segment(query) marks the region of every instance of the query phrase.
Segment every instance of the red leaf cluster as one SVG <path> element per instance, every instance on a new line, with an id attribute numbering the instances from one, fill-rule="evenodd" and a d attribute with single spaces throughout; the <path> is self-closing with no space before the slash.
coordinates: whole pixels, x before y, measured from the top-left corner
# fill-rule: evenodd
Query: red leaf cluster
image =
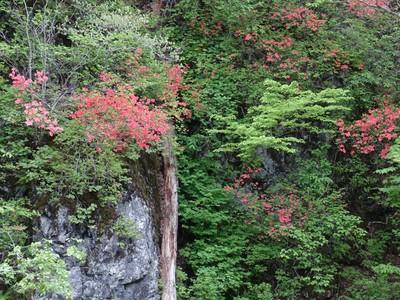
<path id="1" fill-rule="evenodd" d="M 320 19 L 318 17 L 313 11 L 307 8 L 303 7 L 299 7 L 290 9 L 285 9 L 280 13 L 276 12 L 273 14 L 273 18 L 279 18 L 284 25 L 286 29 L 291 29 L 289 28 L 296 27 L 305 28 L 315 32 L 326 22 L 326 20 Z"/>
<path id="2" fill-rule="evenodd" d="M 87 136 L 89 142 L 98 141 L 110 141 L 115 143 L 115 152 L 122 151 L 131 141 L 135 141 L 138 147 L 142 149 L 146 149 L 152 144 L 159 141 L 161 136 L 169 130 L 169 126 L 166 115 L 160 110 L 156 108 L 151 108 L 151 104 L 155 101 L 151 99 L 141 99 L 134 94 L 125 91 L 109 89 L 103 93 L 99 92 L 91 92 L 80 97 L 77 109 L 70 117 L 79 120 L 83 125 L 87 127 Z"/>
<path id="3" fill-rule="evenodd" d="M 269 197 L 262 197 L 262 206 L 266 215 L 269 217 L 270 228 L 268 234 L 269 236 L 273 237 L 277 237 L 284 234 L 285 230 L 290 227 L 295 225 L 299 226 L 303 226 L 304 222 L 307 217 L 301 211 L 301 202 L 302 200 L 299 196 L 292 192 L 286 194 L 279 194 L 281 193 L 274 194 Z"/>
<path id="4" fill-rule="evenodd" d="M 398 119 L 400 118 L 400 109 L 394 108 L 385 103 L 383 107 L 369 110 L 368 114 L 364 114 L 360 120 L 356 120 L 353 124 L 346 126 L 341 119 L 337 120 L 337 124 L 340 136 L 337 140 L 339 147 L 339 151 L 345 153 L 350 152 L 351 156 L 357 153 L 366 154 L 378 152 L 381 158 L 385 158 L 390 150 L 390 147 L 393 141 L 398 136 L 396 132 Z"/>
<path id="5" fill-rule="evenodd" d="M 228 185 L 223 188 L 227 191 L 233 192 L 242 204 L 252 212 L 256 214 L 255 219 L 259 218 L 260 216 L 265 219 L 267 217 L 269 224 L 269 229 L 267 234 L 272 237 L 277 237 L 284 234 L 284 230 L 294 225 L 303 226 L 306 216 L 300 211 L 302 198 L 292 192 L 285 194 L 276 193 L 269 196 L 266 195 L 263 191 L 265 187 L 261 179 L 257 175 L 264 170 L 261 168 L 251 169 L 253 168 L 248 168 L 237 177 L 232 185 Z"/>
<path id="6" fill-rule="evenodd" d="M 280 61 L 282 58 L 281 54 L 279 52 L 280 49 L 290 48 L 293 44 L 293 39 L 289 37 L 284 37 L 281 41 L 271 40 L 263 40 L 262 43 L 262 47 L 266 52 L 265 57 L 265 61 L 268 63 L 272 63 Z"/>
<path id="7" fill-rule="evenodd" d="M 378 9 L 383 9 L 388 10 L 390 1 L 388 0 L 352 0 L 348 1 L 348 7 L 349 11 L 356 15 L 360 17 L 372 15 L 376 14 L 378 11 Z"/>
<path id="8" fill-rule="evenodd" d="M 178 94 L 178 91 L 182 89 L 183 85 L 183 69 L 178 65 L 174 65 L 166 69 L 167 77 L 168 80 L 166 89 L 167 93 L 163 97 L 170 98 L 177 98 Z"/>
<path id="9" fill-rule="evenodd" d="M 341 52 L 337 49 L 332 49 L 328 51 L 325 51 L 325 56 L 323 59 L 324 62 L 327 62 L 331 64 L 334 72 L 344 72 L 348 71 L 350 67 L 349 64 L 348 55 L 345 53 Z M 357 66 L 360 70 L 365 67 L 362 65 L 358 65 L 360 66 Z"/>

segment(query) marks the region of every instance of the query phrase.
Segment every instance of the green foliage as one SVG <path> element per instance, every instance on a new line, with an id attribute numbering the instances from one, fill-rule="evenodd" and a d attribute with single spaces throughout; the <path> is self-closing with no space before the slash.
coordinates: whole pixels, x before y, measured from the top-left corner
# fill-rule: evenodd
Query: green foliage
<path id="1" fill-rule="evenodd" d="M 351 244 L 356 244 L 362 241 L 365 233 L 358 227 L 361 222 L 359 218 L 350 215 L 337 201 L 333 196 L 323 201 L 314 202 L 318 209 L 314 208 L 303 228 L 294 228 L 288 232 L 287 236 L 289 248 L 281 250 L 280 257 L 284 261 L 285 268 L 279 272 L 278 280 L 279 294 L 285 297 L 292 297 L 296 295 L 301 291 L 307 290 L 311 293 L 317 294 L 322 294 L 334 284 L 335 277 L 339 274 L 338 263 L 350 254 L 352 249 Z M 289 283 L 286 281 L 290 281 L 290 287 L 286 286 Z"/>
<path id="2" fill-rule="evenodd" d="M 125 216 L 115 220 L 115 206 L 126 182 L 128 163 L 141 157 L 137 147 L 130 145 L 123 154 L 115 154 L 113 146 L 88 143 L 84 128 L 78 123 L 67 118 L 73 108 L 75 96 L 82 88 L 109 88 L 121 82 L 130 84 L 139 97 L 159 100 L 166 83 L 166 62 L 176 61 L 180 52 L 180 62 L 186 66 L 185 85 L 169 114 L 179 119 L 180 111 L 177 106 L 188 107 L 193 117 L 176 123 L 179 144 L 180 216 L 180 260 L 183 269 L 178 272 L 178 294 L 180 299 L 361 299 L 395 299 L 400 292 L 397 259 L 400 248 L 399 216 L 399 141 L 393 146 L 387 161 L 374 161 L 369 157 L 352 157 L 338 154 L 333 141 L 336 134 L 335 119 L 347 117 L 354 119 L 376 105 L 375 98 L 396 103 L 399 98 L 398 72 L 400 32 L 399 19 L 393 14 L 378 13 L 372 16 L 358 16 L 349 10 L 347 1 L 317 0 L 313 1 L 201 0 L 166 1 L 165 19 L 157 20 L 133 7 L 144 1 L 84 0 L 32 2 L 0 0 L 0 74 L 5 77 L 12 65 L 30 79 L 36 70 L 45 70 L 50 78 L 40 93 L 44 105 L 60 122 L 64 131 L 55 137 L 49 137 L 39 130 L 25 126 L 22 111 L 14 102 L 17 94 L 0 78 L 0 243 L 2 279 L 12 291 L 7 297 L 31 297 L 35 292 L 69 294 L 65 266 L 46 244 L 33 243 L 28 247 L 30 222 L 41 208 L 54 204 L 67 206 L 74 213 L 69 220 L 74 224 L 113 231 L 122 247 L 125 239 L 139 238 L 136 224 Z M 257 176 L 257 186 L 245 183 L 241 188 L 254 202 L 247 204 L 222 188 L 240 177 L 243 162 L 252 165 L 259 163 L 259 151 L 268 151 L 272 164 Z M 290 208 L 302 218 L 285 224 L 269 215 L 267 201 L 280 194 L 283 202 L 273 208 L 278 211 L 290 202 L 290 195 L 296 195 L 299 203 Z M 85 258 L 78 243 L 67 250 L 67 254 L 83 262 Z M 178 52 L 165 37 L 157 34 L 160 26 L 181 48 Z M 111 82 L 96 83 L 102 70 L 113 76 Z"/>
<path id="3" fill-rule="evenodd" d="M 134 239 L 140 239 L 141 235 L 138 229 L 137 225 L 134 220 L 124 216 L 120 216 L 111 227 L 112 232 L 121 240 Z M 119 243 L 121 247 L 125 246 L 124 242 L 119 241 Z"/>
<path id="4" fill-rule="evenodd" d="M 252 292 L 258 286 L 270 285 L 275 299 L 318 299 L 329 293 L 337 296 L 336 285 L 343 266 L 358 263 L 361 256 L 370 257 L 374 250 L 365 244 L 366 238 L 359 215 L 365 220 L 372 210 L 380 180 L 374 173 L 374 167 L 358 158 L 340 159 L 330 144 L 336 133 L 335 121 L 353 107 L 352 117 L 373 103 L 372 99 L 385 90 L 382 85 L 396 86 L 392 65 L 396 60 L 394 52 L 390 49 L 394 44 L 379 43 L 380 34 L 388 40 L 397 40 L 392 21 L 374 20 L 378 23 L 355 17 L 347 11 L 346 5 L 332 1 L 313 1 L 306 4 L 317 13 L 325 13 L 326 23 L 316 32 L 312 33 L 296 28 L 287 28 L 271 17 L 273 12 L 300 6 L 300 2 L 266 1 L 225 2 L 217 1 L 180 1 L 173 12 L 176 19 L 168 18 L 169 32 L 182 47 L 181 61 L 190 66 L 185 79 L 193 89 L 183 93 L 193 111 L 193 118 L 177 130 L 183 150 L 180 156 L 180 217 L 184 239 L 181 252 L 184 262 L 182 266 L 188 276 L 181 283 L 182 299 L 196 298 L 201 299 L 258 299 Z M 230 154 L 239 154 L 247 163 L 256 164 L 257 148 L 268 148 L 278 155 L 274 162 L 279 166 L 260 175 L 266 186 L 277 183 L 266 192 L 295 192 L 302 196 L 301 210 L 308 215 L 303 226 L 291 228 L 280 240 L 265 237 L 270 228 L 263 211 L 255 215 L 235 199 L 223 192 L 221 187 L 239 171 L 241 164 Z M 262 41 L 280 41 L 289 36 L 294 40 L 292 47 L 278 53 L 294 61 L 301 57 L 311 59 L 292 70 L 266 64 L 262 51 Z M 293 172 L 285 165 L 287 156 L 280 154 L 297 150 L 301 157 L 292 155 L 299 163 Z M 339 53 L 337 58 L 347 71 L 338 69 L 328 55 L 334 48 Z M 325 149 L 315 151 L 310 161 L 310 153 L 321 140 L 328 144 Z M 261 84 L 268 77 L 277 81 L 267 80 L 268 94 L 262 98 L 266 88 Z M 255 38 L 246 42 L 243 37 L 249 33 Z M 283 177 L 276 177 L 281 167 L 285 168 Z M 264 299 L 273 298 L 267 293 L 260 293 Z M 307 146 L 302 149 L 297 144 L 306 142 Z M 234 281 L 228 270 L 234 270 Z M 245 192 L 251 192 L 251 187 L 244 187 Z M 217 153 L 211 153 L 216 149 L 224 150 Z M 295 80 L 299 83 L 283 84 Z M 380 79 L 380 73 L 388 75 Z"/>
<path id="5" fill-rule="evenodd" d="M 280 238 L 271 238 L 265 235 L 271 228 L 263 212 L 256 216 L 240 203 L 235 201 L 219 187 L 217 182 L 211 181 L 210 174 L 219 174 L 221 168 L 208 160 L 203 158 L 201 162 L 187 161 L 180 156 L 180 161 L 185 163 L 180 170 L 181 191 L 180 212 L 184 228 L 196 236 L 196 240 L 187 244 L 180 252 L 196 276 L 181 283 L 182 299 L 190 299 L 190 295 L 199 299 L 237 299 L 264 299 L 272 298 L 271 293 L 276 297 L 287 299 L 309 296 L 317 297 L 333 287 L 341 271 L 340 263 L 346 261 L 354 249 L 359 249 L 363 244 L 365 233 L 360 227 L 361 220 L 348 212 L 342 202 L 340 193 L 335 192 L 334 182 L 331 178 L 334 170 L 330 162 L 326 159 L 327 148 L 314 151 L 312 158 L 300 164 L 296 170 L 287 176 L 287 180 L 280 180 L 278 185 L 271 188 L 272 192 L 293 190 L 294 186 L 303 192 L 304 197 L 301 210 L 307 215 L 303 226 L 294 226 L 286 230 Z M 271 290 L 267 289 L 268 284 L 273 284 Z M 258 284 L 261 288 L 256 292 Z"/>
<path id="6" fill-rule="evenodd" d="M 400 270 L 399 267 L 388 264 L 380 264 L 373 267 L 370 273 L 364 274 L 353 268 L 347 268 L 342 275 L 346 278 L 352 280 L 352 284 L 347 290 L 347 294 L 339 299 L 348 300 L 353 299 L 357 300 L 366 299 L 376 300 L 380 299 L 385 300 L 395 299 L 400 292 L 399 274 Z"/>
<path id="7" fill-rule="evenodd" d="M 201 162 L 185 161 L 184 157 L 181 157 L 180 179 L 181 185 L 180 215 L 184 223 L 185 228 L 196 234 L 200 238 L 186 246 L 180 253 L 196 274 L 190 281 L 190 286 L 186 293 L 197 299 L 221 299 L 225 294 L 235 292 L 242 284 L 247 274 L 242 264 L 246 249 L 246 240 L 248 235 L 245 230 L 247 226 L 242 222 L 244 215 L 238 206 L 233 203 L 230 195 L 222 189 L 220 185 L 207 175 L 208 172 L 219 172 L 220 168 L 215 169 L 215 162 L 205 159 Z M 187 296 L 181 299 L 192 299 Z"/>
<path id="8" fill-rule="evenodd" d="M 88 226 L 102 233 L 111 230 L 121 239 L 139 238 L 136 223 L 119 218 L 111 229 L 115 214 L 115 207 L 128 180 L 128 164 L 140 157 L 140 149 L 130 144 L 124 153 L 116 153 L 113 144 L 89 142 L 83 125 L 69 117 L 74 110 L 80 93 L 93 88 L 115 88 L 116 84 L 132 84 L 137 95 L 159 100 L 166 87 L 168 65 L 165 60 L 176 61 L 176 52 L 165 36 L 156 34 L 152 29 L 156 25 L 152 16 L 142 12 L 123 1 L 37 1 L 0 1 L 0 124 L 0 246 L 1 284 L 14 299 L 31 298 L 36 294 L 63 294 L 69 298 L 68 273 L 62 260 L 51 249 L 47 243 L 32 243 L 33 219 L 40 215 L 42 208 L 56 209 L 60 206 L 67 207 L 71 212 L 70 223 L 82 226 Z M 21 75 L 33 80 L 35 71 L 43 70 L 49 78 L 42 85 L 33 84 L 37 99 L 54 119 L 58 120 L 63 132 L 51 137 L 45 132 L 26 123 L 24 105 L 15 103 L 22 93 L 11 88 L 8 75 L 11 67 L 15 67 Z M 76 244 L 67 249 L 67 254 L 83 263 L 86 255 Z M 99 72 L 107 72 L 112 78 L 111 82 L 99 82 Z M 159 148 L 148 151 L 158 152 Z"/>
<path id="9" fill-rule="evenodd" d="M 81 249 L 77 246 L 76 245 L 72 245 L 67 248 L 67 253 L 66 251 L 67 256 L 69 256 L 73 257 L 79 261 L 80 263 L 84 263 L 86 259 L 87 255 L 85 251 Z"/>
<path id="10" fill-rule="evenodd" d="M 176 272 L 176 285 L 177 299 L 181 300 L 182 299 L 189 299 L 190 295 L 190 291 L 185 285 L 188 279 L 188 275 L 179 267 L 177 267 Z"/>
<path id="11" fill-rule="evenodd" d="M 64 261 L 59 258 L 59 256 L 54 253 L 46 242 L 37 242 L 29 245 L 25 251 L 21 246 L 16 246 L 7 256 L 0 265 L 0 279 L 12 287 L 13 291 L 26 296 L 31 295 L 37 291 L 40 295 L 53 294 L 66 295 L 69 299 L 71 296 L 71 288 L 68 279 L 68 273 Z"/>
<path id="12" fill-rule="evenodd" d="M 299 167 L 294 173 L 290 175 L 290 180 L 296 183 L 297 188 L 308 197 L 313 198 L 323 198 L 328 193 L 334 189 L 335 182 L 332 177 L 334 170 L 332 163 L 327 158 L 328 150 L 328 146 L 321 146 L 311 151 L 312 159 L 304 161 L 300 158 L 298 160 Z"/>
<path id="13" fill-rule="evenodd" d="M 149 34 L 148 30 L 155 22 L 151 19 L 151 15 L 143 13 L 131 6 L 123 5 L 115 1 L 104 1 L 100 4 L 89 1 L 74 1 L 74 5 L 82 15 L 73 26 L 66 26 L 63 28 L 77 51 L 81 51 L 87 59 L 91 59 L 90 64 L 102 67 L 99 71 L 106 70 L 112 70 L 119 66 L 128 58 L 127 54 L 134 53 L 137 48 L 142 48 L 147 52 L 151 53 L 151 57 L 157 56 L 163 57 L 165 53 L 169 53 L 174 60 L 176 55 L 167 39 L 162 36 L 153 36 Z"/>
<path id="14" fill-rule="evenodd" d="M 1 252 L 6 253 L 11 250 L 17 245 L 24 244 L 29 237 L 27 230 L 27 225 L 29 225 L 29 220 L 37 216 L 37 212 L 31 210 L 27 208 L 27 203 L 26 199 L 0 199 L 0 248 Z"/>
<path id="15" fill-rule="evenodd" d="M 93 217 L 93 213 L 95 212 L 98 207 L 96 203 L 92 203 L 87 207 L 82 207 L 78 204 L 75 208 L 75 213 L 69 217 L 69 221 L 73 224 L 88 224 L 92 226 L 94 225 L 95 221 Z"/>
<path id="16" fill-rule="evenodd" d="M 265 80 L 265 91 L 264 95 L 261 99 L 261 104 L 250 108 L 248 113 L 242 120 L 237 120 L 233 118 L 229 119 L 225 128 L 219 131 L 227 135 L 227 138 L 235 141 L 226 144 L 217 150 L 220 151 L 238 151 L 240 157 L 247 161 L 254 159 L 257 149 L 261 148 L 272 149 L 276 151 L 294 153 L 293 144 L 305 141 L 299 136 L 301 132 L 315 133 L 319 134 L 326 133 L 332 133 L 333 125 L 339 112 L 346 110 L 345 104 L 350 100 L 346 92 L 342 90 L 326 89 L 316 94 L 310 91 L 301 91 L 297 83 L 294 82 L 289 85 L 282 85 L 275 81 L 271 80 Z"/>
<path id="17" fill-rule="evenodd" d="M 24 119 L 22 114 L 15 104 L 15 92 L 8 88 L 0 78 L 0 105 L 2 108 L 0 111 L 0 184 L 5 187 L 13 183 L 17 180 L 19 169 L 17 165 L 17 161 L 31 156 L 32 150 L 30 146 L 32 140 L 34 136 L 34 130 L 23 125 Z M 9 197 L 6 189 L 0 188 L 0 195 Z"/>
<path id="18" fill-rule="evenodd" d="M 262 284 L 258 284 L 250 285 L 248 288 L 248 292 L 244 294 L 244 296 L 233 298 L 236 300 L 273 300 L 273 295 L 271 285 L 266 283 L 260 283 Z"/>
<path id="19" fill-rule="evenodd" d="M 363 244 L 365 233 L 360 227 L 361 222 L 360 218 L 350 214 L 343 204 L 340 193 L 336 192 L 331 178 L 333 170 L 331 163 L 325 158 L 326 148 L 314 150 L 312 158 L 301 163 L 296 171 L 288 176 L 289 182 L 293 182 L 304 194 L 303 205 L 306 219 L 303 226 L 290 228 L 284 238 L 287 246 L 281 250 L 279 254 L 282 264 L 277 271 L 277 294 L 285 298 L 315 295 L 320 295 L 332 288 L 337 277 L 340 273 L 340 262 L 346 261 L 354 249 L 359 249 Z"/>
<path id="20" fill-rule="evenodd" d="M 400 178 L 399 174 L 400 166 L 400 140 L 396 138 L 395 144 L 391 148 L 390 152 L 387 158 L 391 164 L 391 166 L 383 169 L 378 170 L 377 173 L 385 175 L 388 174 L 388 175 L 385 181 L 385 186 L 380 190 L 388 194 L 388 198 L 385 203 L 391 207 L 400 208 Z"/>
<path id="21" fill-rule="evenodd" d="M 6 300 L 10 299 L 11 295 L 11 293 L 9 292 L 2 292 L 4 291 L 0 292 L 0 299 L 2 300 Z"/>
<path id="22" fill-rule="evenodd" d="M 132 6 L 119 1 L 106 0 L 94 3 L 90 0 L 79 1 L 74 0 L 67 3 L 57 1 L 44 5 L 36 2 L 25 7 L 24 1 L 14 1 L 5 6 L 4 13 L 8 18 L 8 23 L 12 30 L 7 30 L 0 40 L 0 56 L 1 60 L 16 68 L 28 78 L 33 79 L 33 73 L 37 70 L 43 70 L 49 75 L 49 80 L 41 91 L 43 95 L 42 100 L 50 107 L 49 111 L 58 112 L 73 104 L 71 94 L 86 85 L 91 85 L 98 80 L 98 75 L 104 71 L 117 74 L 124 79 L 131 77 L 131 73 L 137 72 L 129 63 L 138 48 L 144 50 L 141 58 L 146 65 L 157 69 L 157 73 L 162 73 L 163 64 L 155 59 L 155 57 L 168 59 L 172 61 L 176 60 L 175 50 L 165 36 L 153 34 L 149 30 L 154 24 L 150 14 L 144 14 Z M 159 80 L 152 78 L 152 82 L 140 82 L 150 89 L 159 88 Z M 135 81 L 143 81 L 142 77 Z M 146 96 L 154 97 L 154 93 Z"/>
<path id="23" fill-rule="evenodd" d="M 100 205 L 104 205 L 108 203 L 115 203 L 119 198 L 123 183 L 126 182 L 126 170 L 120 157 L 112 151 L 111 146 L 103 146 L 100 152 L 94 145 L 87 144 L 84 128 L 75 121 L 72 120 L 65 123 L 64 131 L 56 137 L 53 145 L 45 145 L 37 149 L 33 154 L 33 159 L 24 160 L 20 162 L 20 166 L 24 171 L 24 175 L 20 178 L 20 182 L 24 184 L 34 184 L 39 199 L 44 197 L 53 202 L 73 201 L 74 202 L 83 201 L 87 198 L 94 197 L 98 199 Z"/>

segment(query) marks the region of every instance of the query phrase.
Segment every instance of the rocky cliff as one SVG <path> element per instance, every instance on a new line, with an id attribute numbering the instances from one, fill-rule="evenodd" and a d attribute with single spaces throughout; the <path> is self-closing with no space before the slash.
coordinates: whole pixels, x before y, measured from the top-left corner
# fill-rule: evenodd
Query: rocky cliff
<path id="1" fill-rule="evenodd" d="M 160 278 L 160 220 L 159 205 L 162 198 L 162 182 L 161 163 L 159 159 L 146 157 L 132 167 L 132 181 L 118 204 L 114 208 L 109 221 L 113 222 L 121 217 L 137 225 L 137 233 L 134 238 L 122 239 L 111 230 L 101 230 L 98 223 L 92 226 L 71 224 L 71 209 L 63 206 L 56 208 L 46 208 L 37 221 L 37 232 L 34 238 L 37 240 L 46 239 L 51 241 L 53 245 L 53 250 L 63 258 L 70 273 L 70 281 L 73 292 L 73 299 L 110 299 L 151 300 L 160 299 L 161 291 L 159 286 Z M 87 254 L 83 262 L 79 262 L 76 258 L 67 255 L 67 248 L 76 245 Z M 37 297 L 34 299 L 64 299 L 56 295 L 50 295 L 45 297 Z"/>

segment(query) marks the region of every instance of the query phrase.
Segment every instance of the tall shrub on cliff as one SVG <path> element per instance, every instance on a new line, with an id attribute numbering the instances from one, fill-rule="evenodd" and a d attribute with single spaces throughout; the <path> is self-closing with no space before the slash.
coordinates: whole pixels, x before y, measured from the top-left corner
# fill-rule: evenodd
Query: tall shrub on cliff
<path id="1" fill-rule="evenodd" d="M 0 260 L 1 283 L 8 287 L 11 297 L 30 297 L 36 290 L 42 294 L 51 293 L 70 293 L 66 281 L 68 275 L 57 255 L 50 255 L 52 245 L 42 244 L 29 244 L 30 238 L 23 231 L 32 226 L 30 222 L 44 207 L 62 205 L 68 206 L 72 212 L 71 222 L 79 223 L 83 226 L 99 222 L 98 231 L 109 230 L 113 221 L 105 213 L 113 210 L 128 179 L 128 165 L 138 158 L 142 151 L 157 151 L 161 136 L 170 129 L 169 119 L 179 119 L 191 113 L 179 99 L 183 70 L 180 66 L 160 60 L 167 57 L 172 62 L 175 58 L 174 50 L 164 37 L 151 33 L 152 19 L 131 6 L 117 1 L 74 1 L 67 3 L 54 1 L 36 2 L 16 1 L 12 2 L 0 2 L 1 18 L 6 17 L 8 26 L 0 25 L 3 39 L 0 43 L 0 70 L 9 83 L 1 82 L 0 103 L 5 109 L 0 112 L 0 181 L 5 185 L 0 190 L 1 231 L 8 233 L 8 238 L 1 238 L 0 249 L 2 253 Z M 53 276 L 48 275 L 48 270 L 57 270 Z M 52 261 L 42 260 L 47 255 Z"/>

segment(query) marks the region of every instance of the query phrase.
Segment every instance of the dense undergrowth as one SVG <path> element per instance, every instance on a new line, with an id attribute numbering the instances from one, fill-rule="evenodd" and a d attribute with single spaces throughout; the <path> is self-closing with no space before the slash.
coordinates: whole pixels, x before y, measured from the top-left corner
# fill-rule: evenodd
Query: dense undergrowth
<path id="1" fill-rule="evenodd" d="M 362 1 L 183 1 L 178 2 L 165 22 L 171 36 L 182 49 L 181 61 L 189 67 L 184 80 L 192 88 L 182 93 L 194 114 L 179 131 L 178 139 L 182 148 L 179 154 L 180 202 L 180 242 L 181 270 L 178 274 L 180 299 L 395 299 L 399 293 L 398 243 L 397 225 L 399 220 L 396 204 L 396 145 L 391 147 L 397 137 L 398 127 L 398 68 L 399 20 L 394 2 L 387 13 L 389 2 L 381 1 L 383 7 L 363 6 Z"/>
<path id="2" fill-rule="evenodd" d="M 383 299 L 396 299 L 400 293 L 399 169 L 399 109 L 400 13 L 397 1 L 319 1 L 193 0 L 170 1 L 161 7 L 160 16 L 138 10 L 146 1 L 94 1 L 88 0 L 24 2 L 0 0 L 0 107 L 0 287 L 5 299 L 31 298 L 34 293 L 70 294 L 65 265 L 52 251 L 48 241 L 32 241 L 32 222 L 45 207 L 67 206 L 73 213 L 71 223 L 112 231 L 122 239 L 136 236 L 135 225 L 125 220 L 110 220 L 109 216 L 129 180 L 129 165 L 143 153 L 160 151 L 164 134 L 174 127 L 179 171 L 179 266 L 177 274 L 178 299 Z M 68 253 L 84 261 L 78 242 Z"/>

